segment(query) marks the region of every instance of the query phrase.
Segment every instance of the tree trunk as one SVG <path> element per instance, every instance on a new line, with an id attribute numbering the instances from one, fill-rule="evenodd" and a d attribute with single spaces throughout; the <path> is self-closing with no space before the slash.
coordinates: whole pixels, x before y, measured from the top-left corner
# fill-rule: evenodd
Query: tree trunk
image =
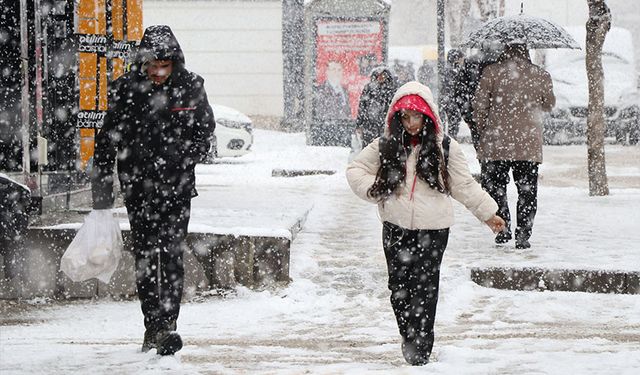
<path id="1" fill-rule="evenodd" d="M 458 47 L 460 43 L 465 39 L 466 33 L 465 35 L 467 21 L 469 17 L 471 6 L 471 0 L 447 0 L 446 5 L 447 20 L 449 27 L 449 36 L 450 42 L 453 47 Z"/>
<path id="2" fill-rule="evenodd" d="M 586 24 L 586 66 L 589 94 L 587 128 L 588 162 L 589 192 L 590 196 L 603 196 L 609 193 L 606 171 L 604 141 L 605 130 L 604 111 L 604 76 L 601 56 L 603 44 L 611 25 L 611 13 L 604 0 L 587 0 L 589 9 L 589 17 Z"/>
<path id="3" fill-rule="evenodd" d="M 504 11 L 504 0 L 476 0 L 476 3 L 479 10 L 482 22 L 485 22 L 490 19 L 503 15 Z"/>

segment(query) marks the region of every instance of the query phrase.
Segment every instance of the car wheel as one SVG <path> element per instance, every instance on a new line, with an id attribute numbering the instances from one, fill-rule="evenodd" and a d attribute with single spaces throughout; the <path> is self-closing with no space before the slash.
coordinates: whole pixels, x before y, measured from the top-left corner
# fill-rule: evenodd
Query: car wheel
<path id="1" fill-rule="evenodd" d="M 627 132 L 623 129 L 618 128 L 618 129 L 615 130 L 615 137 L 616 143 L 623 144 L 626 142 L 626 138 Z"/>
<path id="2" fill-rule="evenodd" d="M 560 130 L 554 134 L 551 142 L 554 144 L 561 145 L 572 144 L 575 142 L 570 135 L 569 131 L 564 130 Z"/>

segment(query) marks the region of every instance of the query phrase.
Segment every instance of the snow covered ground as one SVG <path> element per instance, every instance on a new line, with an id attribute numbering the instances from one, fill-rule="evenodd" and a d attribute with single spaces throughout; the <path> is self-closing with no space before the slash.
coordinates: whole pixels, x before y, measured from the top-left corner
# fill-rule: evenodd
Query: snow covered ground
<path id="1" fill-rule="evenodd" d="M 640 271 L 640 147 L 606 146 L 611 196 L 589 198 L 586 174 L 586 145 L 546 147 L 539 196 L 539 209 L 530 251 L 515 251 L 512 244 L 495 246 L 492 233 L 459 205 L 456 209 L 456 221 L 443 262 L 433 362 L 419 369 L 407 365 L 401 356 L 399 338 L 388 299 L 385 263 L 381 247 L 381 226 L 374 206 L 359 200 L 349 190 L 344 175 L 348 151 L 344 148 L 305 146 L 304 135 L 257 130 L 252 154 L 197 167 L 200 196 L 194 200 L 193 227 L 222 225 L 206 212 L 221 205 L 253 206 L 261 225 L 279 227 L 288 214 L 313 205 L 305 225 L 291 246 L 291 282 L 287 288 L 257 291 L 240 288 L 226 297 L 200 294 L 183 303 L 178 326 L 186 345 L 174 358 L 139 352 L 143 333 L 142 317 L 138 302 L 101 300 L 58 303 L 32 299 L 25 307 L 3 302 L 0 320 L 0 373 L 4 375 L 23 374 L 296 374 L 640 374 L 640 295 L 618 295 L 558 292 L 519 292 L 484 288 L 469 281 L 469 268 L 479 266 L 530 266 Z M 289 178 L 270 176 L 272 169 L 334 169 L 337 174 Z M 463 145 L 474 171 L 478 170 L 472 146 Z"/>

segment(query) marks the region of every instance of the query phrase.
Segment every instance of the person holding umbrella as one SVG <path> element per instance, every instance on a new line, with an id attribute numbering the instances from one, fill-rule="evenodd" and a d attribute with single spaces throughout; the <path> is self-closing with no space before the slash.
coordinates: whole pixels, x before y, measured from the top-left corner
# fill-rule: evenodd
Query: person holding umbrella
<path id="1" fill-rule="evenodd" d="M 542 162 L 542 111 L 550 111 L 556 103 L 550 74 L 531 62 L 527 48 L 524 44 L 512 44 L 506 46 L 504 52 L 496 63 L 486 67 L 483 71 L 473 103 L 473 116 L 479 135 L 477 154 L 482 166 L 482 186 L 492 196 L 499 206 L 498 215 L 506 221 L 506 228 L 495 236 L 495 243 L 502 244 L 508 242 L 512 237 L 510 226 L 511 219 L 507 199 L 507 186 L 511 170 L 518 192 L 516 238 L 516 249 L 525 249 L 530 247 L 529 241 L 537 208 L 538 165 Z"/>
<path id="2" fill-rule="evenodd" d="M 496 63 L 488 66 L 483 70 L 478 88 L 472 103 L 473 121 L 477 123 L 479 142 L 477 152 L 482 171 L 482 185 L 492 196 L 501 208 L 498 213 L 506 222 L 506 228 L 496 236 L 495 242 L 500 244 L 508 242 L 512 238 L 506 188 L 511 170 L 518 190 L 516 238 L 516 248 L 525 249 L 530 247 L 529 241 L 537 208 L 537 190 L 538 166 L 542 161 L 542 111 L 550 111 L 556 103 L 550 74 L 531 62 L 527 49 L 546 48 L 563 48 L 580 49 L 579 45 L 565 29 L 549 20 L 523 14 L 522 9 L 520 14 L 494 18 L 482 24 L 476 31 L 472 32 L 462 46 L 475 47 L 488 42 L 496 42 L 507 46 Z"/>

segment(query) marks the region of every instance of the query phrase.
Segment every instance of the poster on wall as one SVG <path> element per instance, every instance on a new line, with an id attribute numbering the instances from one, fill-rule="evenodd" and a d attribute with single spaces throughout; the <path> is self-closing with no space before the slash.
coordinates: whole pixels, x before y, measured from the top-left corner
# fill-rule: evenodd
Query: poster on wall
<path id="1" fill-rule="evenodd" d="M 319 120 L 324 123 L 329 122 L 345 122 L 355 119 L 357 115 L 359 97 L 363 88 L 369 80 L 370 70 L 383 62 L 384 29 L 382 20 L 360 19 L 317 19 L 316 25 L 315 78 L 313 108 L 313 114 L 314 120 Z"/>

